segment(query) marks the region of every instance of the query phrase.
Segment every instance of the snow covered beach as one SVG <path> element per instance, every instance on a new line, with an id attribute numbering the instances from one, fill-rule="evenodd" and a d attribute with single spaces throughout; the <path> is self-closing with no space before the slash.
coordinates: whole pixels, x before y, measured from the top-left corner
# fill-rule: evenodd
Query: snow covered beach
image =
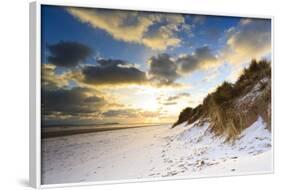
<path id="1" fill-rule="evenodd" d="M 272 156 L 271 133 L 264 126 L 262 119 L 260 118 L 252 125 L 243 131 L 238 140 L 232 143 L 226 143 L 224 138 L 217 137 L 209 132 L 208 122 L 201 126 L 196 123 L 190 125 L 182 124 L 173 129 L 168 125 L 164 125 L 90 133 L 42 139 L 42 184 L 89 182 L 120 180 L 141 179 L 175 177 L 187 177 L 214 176 L 270 172 L 272 171 Z"/>

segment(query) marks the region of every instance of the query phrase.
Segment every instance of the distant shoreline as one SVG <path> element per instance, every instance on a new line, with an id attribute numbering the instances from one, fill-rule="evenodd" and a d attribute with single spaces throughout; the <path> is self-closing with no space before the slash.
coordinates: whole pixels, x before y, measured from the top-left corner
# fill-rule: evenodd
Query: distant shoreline
<path id="1" fill-rule="evenodd" d="M 120 123 L 115 122 L 113 123 L 97 123 L 81 124 L 57 124 L 45 125 L 41 126 L 44 128 L 51 127 L 71 127 L 86 126 L 100 126 L 115 125 L 120 125 Z"/>
<path id="2" fill-rule="evenodd" d="M 65 136 L 80 134 L 90 133 L 107 131 L 120 130 L 126 129 L 130 129 L 146 127 L 152 127 L 162 125 L 160 124 L 152 124 L 150 125 L 139 125 L 135 126 L 119 127 L 106 127 L 102 128 L 100 127 L 94 128 L 96 127 L 88 128 L 82 128 L 82 129 L 79 127 L 68 127 L 70 128 L 62 127 L 58 127 L 61 128 L 57 130 L 53 130 L 51 126 L 51 128 L 41 128 L 43 129 L 41 132 L 41 137 L 42 139 L 58 137 Z"/>

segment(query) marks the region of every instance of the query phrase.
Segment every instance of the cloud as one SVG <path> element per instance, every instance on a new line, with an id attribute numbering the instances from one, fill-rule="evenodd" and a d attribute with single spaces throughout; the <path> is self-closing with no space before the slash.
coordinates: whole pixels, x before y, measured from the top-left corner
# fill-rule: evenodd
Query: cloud
<path id="1" fill-rule="evenodd" d="M 163 105 L 168 106 L 172 105 L 176 105 L 178 103 L 176 102 L 167 102 L 163 103 Z"/>
<path id="2" fill-rule="evenodd" d="M 127 62 L 123 60 L 113 59 L 98 59 L 97 62 L 99 64 L 102 66 L 118 66 L 125 65 L 129 65 L 129 63 L 127 63 Z"/>
<path id="3" fill-rule="evenodd" d="M 183 92 L 178 94 L 177 95 L 168 97 L 163 99 L 164 98 L 159 98 L 157 99 L 160 104 L 167 106 L 172 105 L 176 105 L 178 100 L 185 98 L 191 97 L 190 96 L 190 94 L 188 93 Z"/>
<path id="4" fill-rule="evenodd" d="M 89 103 L 99 103 L 104 102 L 104 98 L 101 98 L 97 96 L 90 96 L 86 98 L 85 97 L 84 102 Z"/>
<path id="5" fill-rule="evenodd" d="M 109 59 L 101 58 L 96 60 L 96 64 L 85 64 L 81 67 L 70 70 L 67 70 L 60 74 L 56 74 L 56 66 L 53 64 L 44 64 L 42 77 L 43 85 L 44 86 L 49 89 L 53 89 L 65 87 L 72 81 L 76 82 L 80 86 L 88 87 L 101 86 L 135 85 L 150 85 L 156 87 L 183 87 L 183 84 L 182 84 L 175 81 L 183 76 L 183 75 L 198 69 L 206 69 L 217 64 L 218 60 L 207 46 L 205 46 L 194 50 L 196 51 L 189 55 L 183 55 L 179 57 L 172 57 L 168 54 L 159 54 L 156 56 L 152 56 L 147 62 L 149 67 L 147 73 L 137 68 L 136 64 L 130 63 L 124 60 L 114 59 Z"/>
<path id="6" fill-rule="evenodd" d="M 148 62 L 148 63 L 150 67 L 148 72 L 150 80 L 155 81 L 157 84 L 162 85 L 168 85 L 173 84 L 176 79 L 180 77 L 180 76 L 177 72 L 177 65 L 171 58 L 168 54 L 159 54 L 158 56 L 154 56 L 149 59 Z"/>
<path id="7" fill-rule="evenodd" d="M 148 75 L 149 79 L 160 86 L 177 84 L 175 81 L 185 75 L 197 70 L 205 70 L 216 67 L 222 63 L 217 56 L 212 53 L 211 49 L 207 46 L 202 46 L 204 47 L 197 48 L 193 53 L 189 54 L 185 54 L 178 57 L 172 57 L 168 54 L 160 54 L 156 56 L 151 57 L 148 61 L 149 67 Z"/>
<path id="8" fill-rule="evenodd" d="M 78 42 L 61 41 L 55 44 L 49 45 L 47 47 L 50 53 L 50 56 L 48 56 L 48 62 L 49 62 L 57 66 L 66 67 L 73 67 L 77 65 L 82 62 L 92 54 L 92 49 L 87 46 Z"/>
<path id="9" fill-rule="evenodd" d="M 174 83 L 174 77 L 168 75 L 178 74 L 174 73 L 177 69 L 175 63 L 171 62 L 163 63 L 165 65 L 159 65 L 154 60 L 151 66 L 150 77 L 148 77 L 148 72 L 141 71 L 140 69 L 136 68 L 136 65 L 123 60 L 107 59 L 99 59 L 95 61 L 98 63 L 94 65 L 86 65 L 86 64 L 81 67 L 69 70 L 64 70 L 60 73 L 56 73 L 57 66 L 53 64 L 42 64 L 42 88 L 48 90 L 66 89 L 72 83 L 79 86 L 84 87 L 96 89 L 99 86 L 113 86 L 115 87 L 127 85 L 149 85 L 155 87 L 178 87 L 182 84 Z M 170 64 L 174 64 L 174 69 Z M 163 54 L 157 57 L 163 57 Z M 169 71 L 165 71 L 166 69 L 171 70 Z M 159 66 L 159 69 L 155 68 Z"/>
<path id="10" fill-rule="evenodd" d="M 113 38 L 127 42 L 131 42 L 145 45 L 153 49 L 161 50 L 165 50 L 168 46 L 178 46 L 181 40 L 176 36 L 179 26 L 184 24 L 184 19 L 182 15 L 169 14 L 153 13 L 142 12 L 134 11 L 110 10 L 100 9 L 78 8 L 71 7 L 67 9 L 69 13 L 84 23 L 87 23 L 94 28 L 98 28 L 103 30 L 110 34 Z M 159 29 L 153 32 L 149 31 L 154 26 L 158 26 Z"/>
<path id="11" fill-rule="evenodd" d="M 71 82 L 75 82 L 82 81 L 82 77 L 83 77 L 81 74 L 80 68 L 68 70 L 63 70 L 59 72 L 61 73 L 56 73 L 56 70 L 59 68 L 53 64 L 47 63 L 49 64 L 42 64 L 41 67 L 41 75 L 42 89 L 47 90 L 51 90 L 64 89 L 68 87 L 68 86 Z"/>
<path id="12" fill-rule="evenodd" d="M 42 73 L 41 78 L 42 76 L 42 88 L 47 89 L 56 89 L 65 87 L 68 85 L 69 81 L 68 74 L 70 73 L 64 73 L 60 75 L 57 75 L 55 72 L 56 66 L 52 64 L 42 64 L 41 67 Z"/>
<path id="13" fill-rule="evenodd" d="M 191 54 L 190 55 L 186 54 L 179 57 L 176 61 L 179 65 L 179 69 L 180 73 L 186 74 L 192 72 L 196 70 L 203 69 L 208 69 L 211 67 L 213 67 L 219 64 L 219 62 L 218 58 L 214 55 L 213 54 L 211 50 L 208 46 L 205 46 L 198 48 Z"/>
<path id="14" fill-rule="evenodd" d="M 157 117 L 159 113 L 150 111 L 146 111 L 142 109 L 138 109 L 128 108 L 126 109 L 112 109 L 102 113 L 103 116 L 107 118 L 116 118 L 120 119 L 121 118 L 126 118 L 130 119 L 135 118 L 142 118 L 146 119 L 151 117 L 152 118 Z"/>
<path id="15" fill-rule="evenodd" d="M 121 117 L 138 117 L 137 112 L 137 110 L 131 109 L 123 109 L 119 110 L 109 110 L 101 114 L 106 117 L 118 117 L 116 116 Z"/>
<path id="16" fill-rule="evenodd" d="M 242 19 L 239 24 L 236 28 L 232 28 L 227 31 L 227 37 L 228 35 L 226 46 L 221 53 L 221 58 L 228 62 L 232 64 L 242 64 L 249 61 L 253 58 L 259 59 L 267 54 L 271 53 L 271 21 L 267 19 Z"/>
<path id="17" fill-rule="evenodd" d="M 173 33 L 169 28 L 165 27 L 161 27 L 160 29 L 152 34 L 145 36 L 142 41 L 144 45 L 145 45 L 152 48 L 153 49 L 165 50 L 167 47 L 172 46 L 177 46 L 179 45 L 181 41 L 179 38 L 173 37 Z"/>
<path id="18" fill-rule="evenodd" d="M 115 39 L 122 40 L 129 42 L 135 42 L 139 41 L 142 37 L 143 33 L 147 31 L 148 27 L 153 24 L 153 20 L 148 17 L 144 16 L 139 16 L 138 12 L 132 11 L 110 10 L 101 9 L 79 8 L 68 8 L 68 11 L 82 22 L 89 23 L 93 27 L 102 29 L 106 31 L 114 37 Z"/>
<path id="19" fill-rule="evenodd" d="M 83 82 L 88 83 L 86 84 L 101 85 L 107 85 L 128 84 L 144 84 L 148 82 L 146 77 L 146 73 L 132 66 L 128 63 L 124 61 L 118 60 L 107 59 L 103 59 L 97 61 L 99 65 L 93 66 L 87 66 L 83 68 L 82 72 L 83 78 L 84 76 Z"/>
<path id="20" fill-rule="evenodd" d="M 190 94 L 188 93 L 179 93 L 179 94 L 175 96 L 171 96 L 167 98 L 167 101 L 171 102 L 169 101 L 174 101 L 180 99 L 184 97 L 190 97 Z"/>
<path id="21" fill-rule="evenodd" d="M 44 116 L 60 114 L 61 115 L 68 115 L 73 116 L 78 115 L 89 114 L 97 112 L 100 108 L 104 107 L 107 103 L 103 97 L 101 97 L 94 95 L 90 95 L 93 93 L 90 89 L 78 87 L 74 87 L 76 88 L 68 89 L 46 90 L 42 90 L 42 111 Z"/>
<path id="22" fill-rule="evenodd" d="M 158 17 L 158 21 L 162 24 L 155 30 L 151 32 L 152 31 L 147 31 L 144 35 L 142 42 L 147 46 L 152 48 L 153 49 L 157 49 L 164 50 L 168 47 L 172 46 L 176 46 L 180 45 L 181 41 L 182 40 L 174 35 L 175 31 L 180 31 L 180 29 L 186 29 L 191 27 L 187 24 L 185 24 L 184 17 L 180 15 L 170 14 L 159 14 L 155 17 Z"/>

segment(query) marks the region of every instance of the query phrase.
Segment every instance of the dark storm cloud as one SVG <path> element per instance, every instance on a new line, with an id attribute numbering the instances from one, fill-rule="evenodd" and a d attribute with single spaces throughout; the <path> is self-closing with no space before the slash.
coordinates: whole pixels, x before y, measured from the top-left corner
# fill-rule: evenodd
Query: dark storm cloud
<path id="1" fill-rule="evenodd" d="M 49 62 L 57 66 L 68 67 L 73 67 L 84 61 L 87 58 L 93 53 L 92 49 L 87 46 L 83 44 L 78 42 L 60 41 L 60 42 L 55 44 L 49 45 L 47 47 L 51 55 L 49 56 L 48 57 L 48 62 Z"/>
<path id="2" fill-rule="evenodd" d="M 150 66 L 149 73 L 148 71 L 151 80 L 158 82 L 159 82 L 160 85 L 167 85 L 172 84 L 178 77 L 179 79 L 179 75 L 177 72 L 177 64 L 172 60 L 168 54 L 159 54 L 158 56 L 154 56 L 150 58 L 149 62 L 148 62 Z"/>
<path id="3" fill-rule="evenodd" d="M 176 61 L 179 65 L 181 74 L 182 73 L 189 73 L 199 69 L 209 68 L 207 67 L 214 65 L 218 63 L 218 60 L 215 55 L 212 54 L 211 49 L 207 46 L 203 46 L 205 47 L 197 48 L 194 53 L 189 55 L 185 55 L 177 59 Z"/>
<path id="4" fill-rule="evenodd" d="M 126 62 L 121 60 L 103 59 L 104 60 L 99 60 L 96 62 L 100 65 L 94 66 L 88 66 L 83 68 L 82 73 L 84 77 L 84 82 L 90 84 L 102 85 L 119 84 L 142 84 L 147 82 L 146 73 L 132 66 L 130 66 L 130 64 Z"/>
<path id="5" fill-rule="evenodd" d="M 44 115 L 49 115 L 53 114 L 60 113 L 67 115 L 77 115 L 85 113 L 92 113 L 97 112 L 100 108 L 106 104 L 106 102 L 104 98 L 93 95 L 94 96 L 88 96 L 85 94 L 90 92 L 89 89 L 78 87 L 71 89 L 46 90 L 42 90 L 42 110 L 44 113 Z"/>

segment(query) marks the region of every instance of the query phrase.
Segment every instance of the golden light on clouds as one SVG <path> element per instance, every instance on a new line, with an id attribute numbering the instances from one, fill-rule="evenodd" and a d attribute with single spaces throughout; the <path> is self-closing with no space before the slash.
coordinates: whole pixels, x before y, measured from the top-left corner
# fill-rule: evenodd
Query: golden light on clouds
<path id="1" fill-rule="evenodd" d="M 99 10 L 83 8 L 73 8 L 66 8 L 71 14 L 82 22 L 90 24 L 92 27 L 97 28 L 104 30 L 118 40 L 122 40 L 126 42 L 132 42 L 142 44 L 156 50 L 165 50 L 167 47 L 179 45 L 181 41 L 175 34 L 178 30 L 178 26 L 184 24 L 184 18 L 180 15 L 160 14 L 162 13 L 154 14 L 155 15 L 150 14 L 140 13 L 135 11 L 105 10 Z M 159 26 L 159 29 L 153 32 L 149 32 L 149 27 L 160 23 L 164 21 L 167 22 L 165 25 Z"/>
<path id="2" fill-rule="evenodd" d="M 232 64 L 243 64 L 249 61 L 254 58 L 259 59 L 268 54 L 271 53 L 271 30 L 269 30 L 271 26 L 270 22 L 260 19 L 242 19 L 240 22 L 239 28 L 237 29 L 232 28 L 229 32 L 229 37 L 226 43 L 226 47 L 221 51 L 221 59 L 226 61 Z"/>

